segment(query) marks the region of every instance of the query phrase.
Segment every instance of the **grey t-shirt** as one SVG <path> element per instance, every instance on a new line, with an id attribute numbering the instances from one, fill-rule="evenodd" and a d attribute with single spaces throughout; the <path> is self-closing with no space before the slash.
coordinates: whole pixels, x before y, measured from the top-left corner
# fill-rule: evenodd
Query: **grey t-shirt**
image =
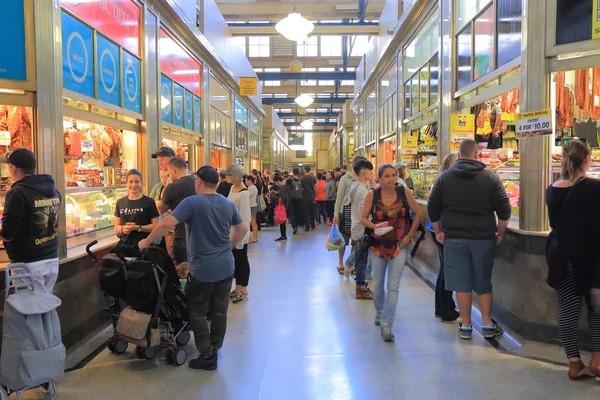
<path id="1" fill-rule="evenodd" d="M 184 177 L 183 177 L 166 186 L 163 192 L 161 201 L 172 210 L 176 209 L 179 204 L 186 198 L 195 195 L 195 175 L 189 175 Z M 175 238 L 181 239 L 185 237 L 186 233 L 184 224 L 178 224 L 175 230 Z"/>
<path id="2" fill-rule="evenodd" d="M 231 201 L 219 194 L 204 194 L 189 197 L 183 200 L 171 215 L 175 217 L 178 221 L 185 224 L 187 232 L 187 249 L 190 271 L 192 277 L 202 282 L 210 283 L 223 280 L 233 275 L 234 271 L 234 261 L 230 239 L 230 233 L 232 225 L 238 225 L 243 222 L 242 218 Z"/>
<path id="3" fill-rule="evenodd" d="M 305 175 L 300 177 L 300 181 L 303 187 L 303 192 L 302 196 L 303 200 L 311 201 L 315 201 L 315 192 L 316 178 L 311 175 Z"/>

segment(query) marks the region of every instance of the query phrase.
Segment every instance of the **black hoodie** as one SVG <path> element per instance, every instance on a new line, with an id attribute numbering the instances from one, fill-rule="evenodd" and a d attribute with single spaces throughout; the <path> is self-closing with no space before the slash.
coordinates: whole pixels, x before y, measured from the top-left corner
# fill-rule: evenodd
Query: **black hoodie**
<path id="1" fill-rule="evenodd" d="M 60 195 L 56 189 L 53 179 L 50 175 L 39 174 L 41 175 L 29 175 L 14 183 L 6 196 L 2 221 L 2 229 L 1 236 L 5 239 L 4 244 L 11 262 L 34 262 L 58 257 L 58 229 L 59 223 L 58 218 L 61 200 Z"/>
<path id="2" fill-rule="evenodd" d="M 497 229 L 496 214 L 499 220 L 508 220 L 511 215 L 511 207 L 505 188 L 497 175 L 492 171 L 486 170 L 484 164 L 476 160 L 460 159 L 453 166 L 438 177 L 432 189 L 427 208 L 430 220 L 437 223 L 443 217 L 442 227 L 447 239 L 494 239 Z"/>

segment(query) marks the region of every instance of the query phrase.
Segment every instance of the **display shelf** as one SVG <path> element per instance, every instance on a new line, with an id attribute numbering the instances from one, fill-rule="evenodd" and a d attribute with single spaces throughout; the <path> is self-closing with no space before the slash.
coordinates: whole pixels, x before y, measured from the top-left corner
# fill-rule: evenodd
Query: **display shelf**
<path id="1" fill-rule="evenodd" d="M 430 190 L 438 175 L 438 169 L 414 169 L 410 170 L 410 176 L 413 181 L 414 192 L 415 196 L 422 198 L 428 198 L 430 194 Z"/>
<path id="2" fill-rule="evenodd" d="M 82 187 L 67 187 L 65 191 L 67 195 L 73 193 L 81 193 L 100 192 L 116 190 L 123 190 L 127 188 L 123 186 L 109 186 L 107 187 L 92 187 L 88 188 Z"/>
<path id="3" fill-rule="evenodd" d="M 117 200 L 127 194 L 127 188 L 91 188 L 86 190 L 79 190 L 72 192 L 67 192 L 65 198 L 67 239 L 73 238 L 77 236 L 89 234 L 112 227 L 114 223 L 114 212 Z"/>
<path id="4" fill-rule="evenodd" d="M 517 219 L 519 215 L 520 211 L 520 172 L 519 168 L 513 167 L 500 167 L 495 169 L 496 173 L 502 182 L 505 188 L 508 195 L 512 211 L 513 219 Z"/>

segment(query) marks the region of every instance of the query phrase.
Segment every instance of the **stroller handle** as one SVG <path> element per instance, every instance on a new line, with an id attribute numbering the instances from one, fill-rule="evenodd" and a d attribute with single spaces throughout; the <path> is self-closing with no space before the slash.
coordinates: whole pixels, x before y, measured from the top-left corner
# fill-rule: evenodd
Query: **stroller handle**
<path id="1" fill-rule="evenodd" d="M 31 288 L 32 292 L 34 290 L 33 281 L 33 277 L 30 268 L 26 264 L 22 263 L 16 263 L 14 264 L 10 264 L 6 267 L 5 276 L 5 298 L 9 297 L 10 289 L 15 289 L 16 292 L 19 289 L 24 289 Z M 15 274 L 11 274 L 13 271 Z M 13 285 L 12 282 L 16 282 Z"/>
<path id="2" fill-rule="evenodd" d="M 87 245 L 85 249 L 87 254 L 92 258 L 93 262 L 93 263 L 97 263 L 99 260 L 97 256 L 91 251 L 91 248 L 97 244 L 99 242 L 96 240 L 94 240 Z"/>

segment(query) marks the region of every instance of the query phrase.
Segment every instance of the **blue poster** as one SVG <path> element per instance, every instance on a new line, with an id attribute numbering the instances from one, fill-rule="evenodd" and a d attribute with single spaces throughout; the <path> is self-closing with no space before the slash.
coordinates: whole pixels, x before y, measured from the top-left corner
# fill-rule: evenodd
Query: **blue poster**
<path id="1" fill-rule="evenodd" d="M 183 101 L 184 103 L 183 94 L 183 87 L 177 83 L 173 83 L 173 124 L 182 127 L 184 126 L 184 116 Z"/>
<path id="2" fill-rule="evenodd" d="M 0 14 L 0 37 L 6 38 L 3 41 L 3 48 L 0 54 L 0 79 L 21 80 L 26 80 L 26 49 L 24 4 L 23 0 L 2 0 L 2 11 Z"/>
<path id="3" fill-rule="evenodd" d="M 141 96 L 141 61 L 124 50 L 122 53 L 123 66 L 122 79 L 123 103 L 123 107 L 128 110 L 141 114 L 142 113 Z"/>
<path id="4" fill-rule="evenodd" d="M 94 62 L 93 39 L 92 30 L 69 15 L 63 12 L 61 17 L 62 25 L 62 40 L 63 44 L 62 48 L 63 64 L 63 88 L 90 97 L 94 97 Z"/>
<path id="5" fill-rule="evenodd" d="M 193 111 L 193 96 L 191 92 L 187 90 L 185 90 L 184 104 L 185 106 L 185 113 L 184 124 L 186 129 L 188 129 L 193 130 L 194 126 Z"/>
<path id="6" fill-rule="evenodd" d="M 121 93 L 120 82 L 119 47 L 100 35 L 97 35 L 96 50 L 97 70 L 98 74 L 97 78 L 98 98 L 100 100 L 116 106 L 121 106 L 120 97 Z"/>
<path id="7" fill-rule="evenodd" d="M 201 116 L 201 99 L 198 97 L 194 95 L 193 97 L 194 103 L 194 131 L 198 133 L 202 133 Z"/>
<path id="8" fill-rule="evenodd" d="M 173 116 L 172 109 L 173 105 L 172 88 L 172 81 L 164 75 L 161 75 L 161 113 L 162 121 L 169 123 L 173 123 Z"/>

